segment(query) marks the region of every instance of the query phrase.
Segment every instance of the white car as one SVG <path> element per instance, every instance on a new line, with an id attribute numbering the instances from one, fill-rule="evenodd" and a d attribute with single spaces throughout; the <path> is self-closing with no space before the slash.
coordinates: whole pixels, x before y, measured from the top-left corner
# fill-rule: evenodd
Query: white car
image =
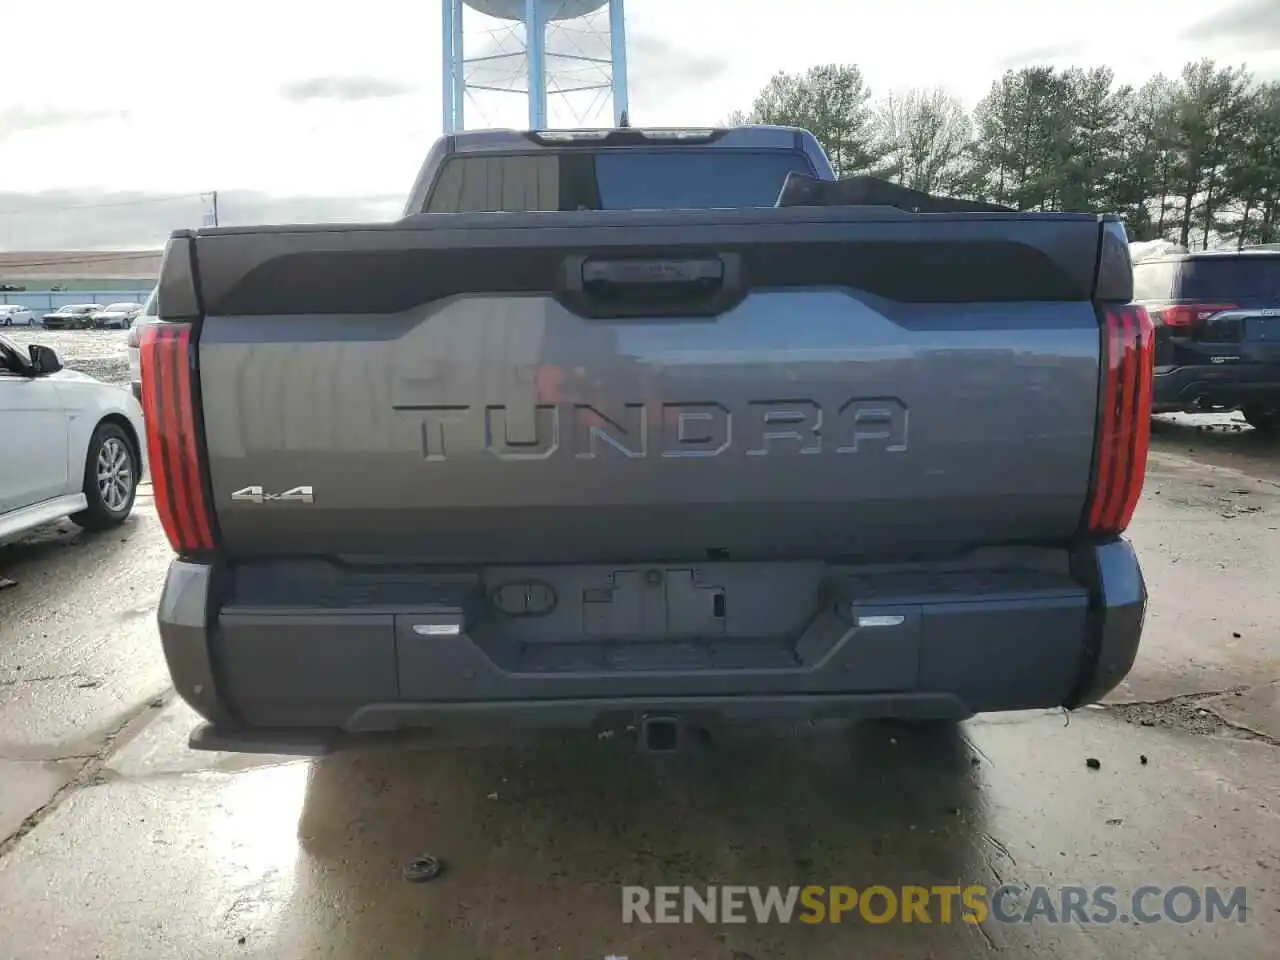
<path id="1" fill-rule="evenodd" d="M 21 305 L 11 304 L 0 304 L 0 326 L 32 326 L 35 322 L 35 317 L 30 309 Z"/>
<path id="2" fill-rule="evenodd" d="M 158 319 L 158 287 L 152 291 L 132 325 L 127 340 L 127 351 L 132 393 L 136 400 L 141 401 L 140 339 L 144 326 Z"/>
<path id="3" fill-rule="evenodd" d="M 126 329 L 130 327 L 144 305 L 136 302 L 119 302 L 109 304 L 99 312 L 93 315 L 94 326 L 98 328 L 121 329 Z"/>
<path id="4" fill-rule="evenodd" d="M 106 529 L 122 523 L 132 511 L 139 482 L 145 469 L 145 437 L 141 408 L 127 390 L 63 368 L 54 350 L 36 344 L 24 350 L 4 336 L 0 336 L 0 540 L 64 516 L 88 530 Z"/>

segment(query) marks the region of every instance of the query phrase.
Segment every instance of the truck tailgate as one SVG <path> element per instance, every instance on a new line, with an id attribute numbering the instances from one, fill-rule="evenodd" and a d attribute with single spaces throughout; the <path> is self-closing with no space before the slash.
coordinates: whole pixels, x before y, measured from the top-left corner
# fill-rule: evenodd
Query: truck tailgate
<path id="1" fill-rule="evenodd" d="M 1090 481 L 1099 392 L 1100 325 L 1091 300 L 1102 227 L 1093 216 L 1006 214 L 914 215 L 883 209 L 800 209 L 422 217 L 383 226 L 214 229 L 172 242 L 189 244 L 199 288 L 198 378 L 213 505 L 224 550 L 242 556 L 322 554 L 444 563 L 568 563 L 652 559 L 867 557 L 953 551 L 977 544 L 1066 540 L 1078 528 Z"/>

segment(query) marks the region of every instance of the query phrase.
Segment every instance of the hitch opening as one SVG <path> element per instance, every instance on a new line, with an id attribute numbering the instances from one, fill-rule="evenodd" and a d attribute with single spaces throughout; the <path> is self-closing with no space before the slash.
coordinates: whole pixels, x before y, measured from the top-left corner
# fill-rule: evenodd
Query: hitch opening
<path id="1" fill-rule="evenodd" d="M 681 747 L 682 735 L 682 726 L 678 718 L 669 716 L 645 717 L 641 725 L 639 741 L 642 749 L 651 752 L 675 752 Z"/>

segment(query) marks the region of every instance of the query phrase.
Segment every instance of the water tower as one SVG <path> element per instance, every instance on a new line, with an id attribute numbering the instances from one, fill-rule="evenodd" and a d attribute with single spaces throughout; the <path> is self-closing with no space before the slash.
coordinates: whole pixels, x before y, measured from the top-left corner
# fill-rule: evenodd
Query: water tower
<path id="1" fill-rule="evenodd" d="M 469 99 L 474 107 L 477 97 L 527 97 L 527 124 L 530 129 L 546 129 L 549 124 L 549 103 L 561 104 L 576 123 L 560 123 L 566 126 L 602 126 L 601 117 L 610 118 L 613 126 L 625 125 L 628 106 L 624 0 L 442 0 L 443 97 L 444 129 L 447 134 L 465 129 L 465 109 Z"/>

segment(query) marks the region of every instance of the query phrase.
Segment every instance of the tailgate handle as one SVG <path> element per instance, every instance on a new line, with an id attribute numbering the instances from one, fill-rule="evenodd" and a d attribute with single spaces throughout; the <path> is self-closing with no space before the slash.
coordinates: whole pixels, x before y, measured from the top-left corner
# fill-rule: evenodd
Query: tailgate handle
<path id="1" fill-rule="evenodd" d="M 690 291 L 720 286 L 724 278 L 724 262 L 718 258 L 712 259 L 685 259 L 587 260 L 582 267 L 583 286 L 589 291 L 605 295 L 618 288 L 638 287 L 643 289 L 655 287 L 685 289 Z"/>
<path id="2" fill-rule="evenodd" d="M 574 256 L 566 261 L 565 285 L 561 299 L 571 310 L 584 316 L 602 318 L 623 317 L 714 316 L 723 312 L 740 299 L 742 294 L 740 259 L 736 254 L 692 257 L 643 257 L 604 259 Z"/>

